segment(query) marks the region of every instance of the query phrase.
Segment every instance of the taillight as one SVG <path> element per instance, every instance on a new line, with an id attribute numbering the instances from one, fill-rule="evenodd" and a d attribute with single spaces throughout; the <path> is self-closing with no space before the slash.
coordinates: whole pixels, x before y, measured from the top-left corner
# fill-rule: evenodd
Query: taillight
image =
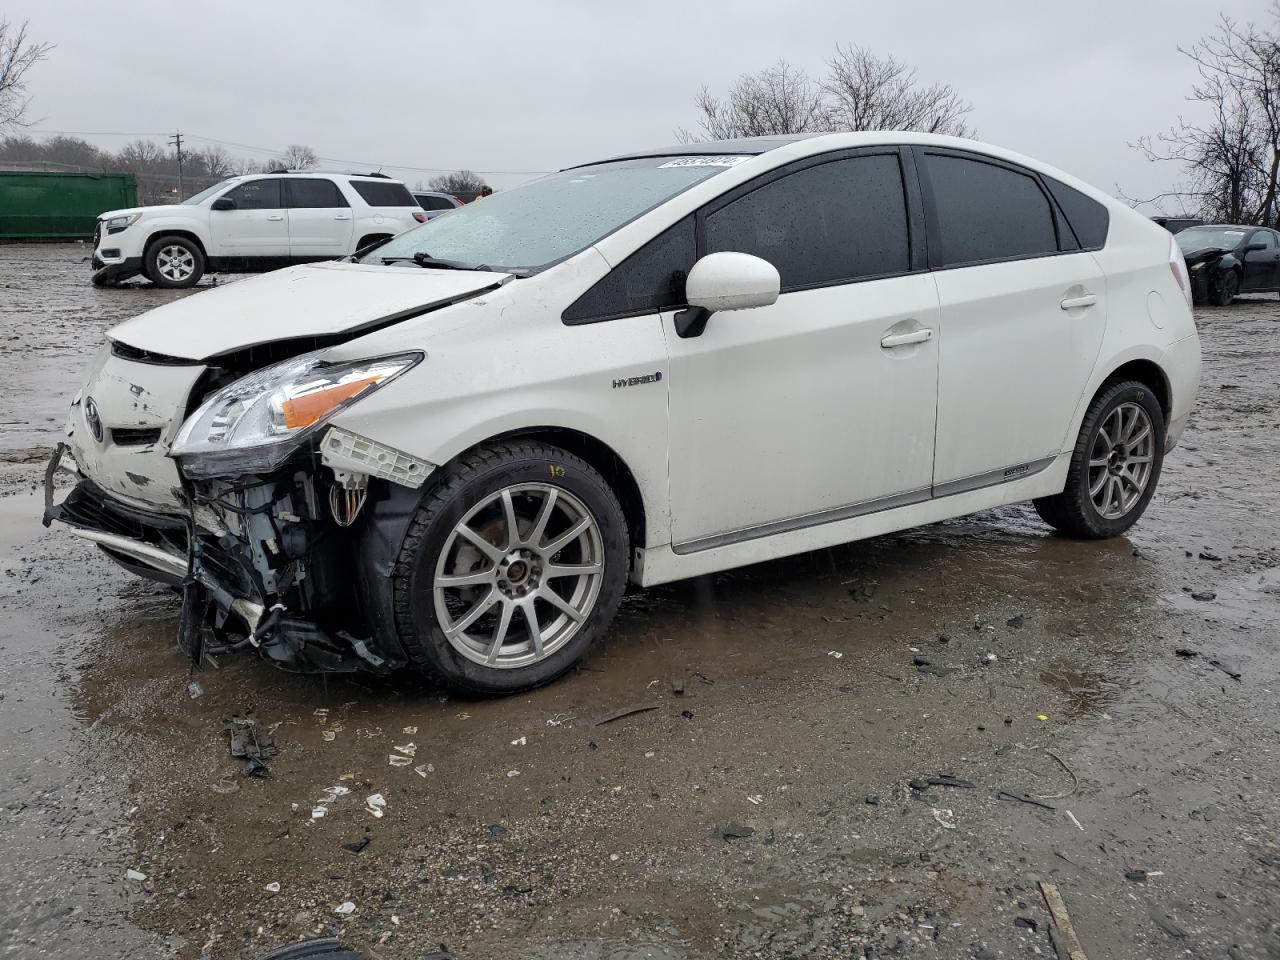
<path id="1" fill-rule="evenodd" d="M 428 216 L 425 212 L 421 211 L 417 211 L 412 214 L 416 221 L 420 223 L 424 223 L 428 220 Z"/>
<path id="2" fill-rule="evenodd" d="M 1186 300 L 1189 308 L 1193 308 L 1193 299 L 1189 275 L 1186 267 L 1185 260 L 1175 239 L 1171 238 L 1170 255 L 1169 265 L 1174 277 Z"/>

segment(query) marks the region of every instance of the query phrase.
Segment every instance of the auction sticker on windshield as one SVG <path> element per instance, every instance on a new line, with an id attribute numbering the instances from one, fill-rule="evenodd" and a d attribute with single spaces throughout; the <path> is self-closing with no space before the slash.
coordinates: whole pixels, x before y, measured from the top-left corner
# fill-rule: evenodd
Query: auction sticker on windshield
<path id="1" fill-rule="evenodd" d="M 686 157 L 660 164 L 659 169 L 679 167 L 731 167 L 750 159 L 748 155 L 735 155 L 733 156 L 720 156 Z"/>

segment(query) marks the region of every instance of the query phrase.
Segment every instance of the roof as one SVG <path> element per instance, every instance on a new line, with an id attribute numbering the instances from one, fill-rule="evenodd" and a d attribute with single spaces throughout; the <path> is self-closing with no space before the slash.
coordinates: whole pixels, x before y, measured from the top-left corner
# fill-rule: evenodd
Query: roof
<path id="1" fill-rule="evenodd" d="M 765 136 L 677 144 L 651 149 L 630 152 L 576 166 L 587 166 L 624 160 L 670 156 L 759 155 L 799 141 L 827 135 L 822 133 L 801 133 L 787 135 Z"/>

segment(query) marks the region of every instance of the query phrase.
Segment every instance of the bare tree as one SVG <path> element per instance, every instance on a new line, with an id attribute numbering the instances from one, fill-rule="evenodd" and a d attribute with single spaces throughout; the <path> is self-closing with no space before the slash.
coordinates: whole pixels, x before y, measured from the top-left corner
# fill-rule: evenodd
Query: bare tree
<path id="1" fill-rule="evenodd" d="M 965 120 L 973 107 L 948 84 L 938 83 L 921 86 L 916 69 L 891 56 L 879 57 L 863 47 L 837 45 L 835 55 L 827 62 L 828 76 L 821 86 L 825 94 L 828 127 L 833 130 L 909 130 L 966 137 L 973 135 Z"/>
<path id="2" fill-rule="evenodd" d="M 430 180 L 429 186 L 432 191 L 447 193 L 462 199 L 472 199 L 486 184 L 482 177 L 470 170 L 462 170 L 450 174 L 438 176 Z"/>
<path id="3" fill-rule="evenodd" d="M 44 59 L 52 48 L 51 44 L 34 42 L 27 35 L 27 21 L 16 27 L 8 21 L 0 19 L 0 130 L 10 127 L 26 125 L 24 119 L 30 99 L 25 96 L 27 72 L 37 63 Z"/>
<path id="4" fill-rule="evenodd" d="M 696 98 L 701 135 L 681 128 L 676 135 L 686 143 L 704 137 L 715 139 L 814 132 L 887 129 L 917 130 L 971 137 L 965 118 L 973 108 L 950 85 L 938 83 L 923 87 L 915 69 L 891 57 L 881 58 L 860 47 L 837 46 L 824 79 L 814 82 L 804 70 L 781 60 L 769 68 L 739 77 L 722 100 L 704 86 Z"/>
<path id="5" fill-rule="evenodd" d="M 780 59 L 772 66 L 753 74 L 743 74 L 734 82 L 725 99 L 714 96 L 705 85 L 698 94 L 696 105 L 701 115 L 697 124 L 708 139 L 730 139 L 742 137 L 791 134 L 826 129 L 826 112 L 822 99 L 822 91 L 803 70 Z M 699 135 L 682 130 L 676 133 L 685 143 L 700 139 Z"/>
<path id="6" fill-rule="evenodd" d="M 318 158 L 313 149 L 307 146 L 298 144 L 290 144 L 286 149 L 279 160 L 287 170 L 305 170 L 314 167 L 318 162 Z"/>
<path id="7" fill-rule="evenodd" d="M 224 179 L 234 173 L 236 168 L 236 161 L 225 149 L 219 146 L 210 146 L 197 151 L 191 155 L 192 160 L 201 166 L 208 178 L 216 180 Z"/>
<path id="8" fill-rule="evenodd" d="M 1276 186 L 1280 169 L 1280 2 L 1272 2 L 1270 26 L 1261 29 L 1252 23 L 1241 25 L 1224 14 L 1214 33 L 1188 48 L 1178 49 L 1196 65 L 1200 77 L 1187 100 L 1198 106 L 1196 121 L 1181 118 L 1165 133 L 1139 139 L 1134 145 L 1150 160 L 1176 163 L 1186 179 L 1167 192 L 1144 198 L 1124 197 L 1134 203 L 1149 203 L 1160 209 L 1171 203 L 1211 220 L 1235 223 L 1276 225 L 1280 218 Z"/>
<path id="9" fill-rule="evenodd" d="M 139 173 L 150 172 L 164 165 L 166 160 L 166 152 L 154 142 L 149 140 L 137 139 L 124 146 L 117 155 L 117 163 L 121 168 Z"/>

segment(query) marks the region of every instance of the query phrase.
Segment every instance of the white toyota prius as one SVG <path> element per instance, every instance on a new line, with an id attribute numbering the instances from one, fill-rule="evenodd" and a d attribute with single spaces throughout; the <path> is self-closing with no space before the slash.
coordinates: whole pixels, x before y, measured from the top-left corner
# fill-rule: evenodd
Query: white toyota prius
<path id="1" fill-rule="evenodd" d="M 651 150 L 572 168 L 462 208 L 343 261 L 297 266 L 166 304 L 114 329 L 71 404 L 66 443 L 80 482 L 47 512 L 133 571 L 183 588 L 179 643 L 190 656 L 249 647 L 293 669 L 421 670 L 479 692 L 528 689 L 563 674 L 607 631 L 627 583 L 651 586 L 1031 499 L 1046 522 L 1069 536 L 1097 538 L 1123 534 L 1146 509 L 1195 399 L 1201 359 L 1183 258 L 1168 232 L 1091 187 L 1038 161 L 971 141 L 908 133 L 864 133 L 725 141 Z"/>

